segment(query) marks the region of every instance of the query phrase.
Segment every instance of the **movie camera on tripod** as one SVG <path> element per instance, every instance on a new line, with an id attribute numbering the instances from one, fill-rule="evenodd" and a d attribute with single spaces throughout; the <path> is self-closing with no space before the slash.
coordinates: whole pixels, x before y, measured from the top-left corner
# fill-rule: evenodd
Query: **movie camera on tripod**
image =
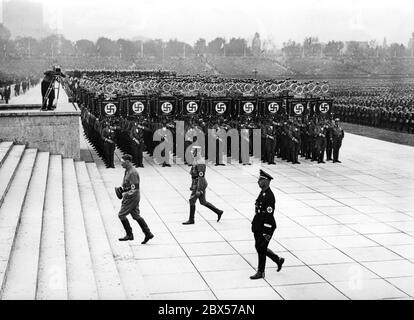
<path id="1" fill-rule="evenodd" d="M 66 76 L 61 70 L 60 66 L 53 66 L 53 69 L 45 72 L 44 73 L 45 76 L 42 82 L 42 94 L 43 98 L 42 105 L 42 110 L 46 110 L 46 104 L 48 100 L 53 98 L 56 100 L 56 104 L 52 106 L 53 101 L 49 102 L 49 105 L 47 106 L 47 110 L 55 109 L 59 97 L 60 89 L 61 85 L 65 90 L 65 84 L 64 79 Z M 44 93 L 44 87 L 45 89 L 47 85 L 47 89 Z M 56 95 L 54 94 L 57 89 Z M 57 88 L 56 86 L 57 83 Z"/>

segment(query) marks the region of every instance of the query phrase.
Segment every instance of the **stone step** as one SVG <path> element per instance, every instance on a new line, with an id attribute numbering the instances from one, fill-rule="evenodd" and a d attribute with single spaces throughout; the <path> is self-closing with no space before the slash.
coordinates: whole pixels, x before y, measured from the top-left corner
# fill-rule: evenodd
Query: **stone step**
<path id="1" fill-rule="evenodd" d="M 63 192 L 64 214 L 65 236 L 66 261 L 67 269 L 68 297 L 70 299 L 87 300 L 91 299 L 95 300 L 98 299 L 98 293 L 96 280 L 93 271 L 93 266 L 86 233 L 76 175 L 73 159 L 63 159 Z"/>
<path id="2" fill-rule="evenodd" d="M 40 246 L 39 265 L 37 285 L 36 299 L 41 300 L 66 300 L 68 296 L 66 270 L 66 260 L 64 228 L 63 201 L 63 189 L 62 158 L 60 155 L 50 155 L 44 207 L 43 211 L 42 228 Z"/>
<path id="3" fill-rule="evenodd" d="M 110 245 L 115 258 L 115 259 L 124 289 L 128 299 L 149 299 L 148 291 L 144 284 L 144 280 L 137 261 L 135 259 L 131 248 L 127 242 L 122 242 L 118 241 L 118 238 L 124 236 L 125 232 L 117 216 L 117 212 L 114 208 L 101 176 L 95 163 L 86 163 L 86 165 L 95 196 Z"/>
<path id="4" fill-rule="evenodd" d="M 1 142 L 0 145 L 0 168 L 2 167 L 3 163 L 5 160 L 13 145 L 13 142 L 9 142 L 5 141 L 7 142 Z"/>
<path id="5" fill-rule="evenodd" d="M 97 283 L 99 298 L 107 300 L 126 299 L 112 251 L 107 237 L 93 189 L 86 167 L 85 162 L 75 162 L 75 166 L 80 196 L 83 214 L 92 260 L 94 273 Z"/>
<path id="6" fill-rule="evenodd" d="M 14 246 L 16 233 L 19 225 L 21 213 L 27 190 L 32 174 L 33 167 L 35 162 L 37 151 L 36 149 L 28 149 L 25 150 L 17 168 L 16 173 L 11 183 L 8 191 L 0 208 L 0 299 L 5 283 L 5 279 L 9 263 L 10 256 Z M 14 147 L 10 155 L 15 163 L 17 156 L 13 158 L 15 149 Z M 8 168 L 9 159 L 6 159 L 6 164 L 2 169 Z"/>
<path id="7" fill-rule="evenodd" d="M 6 195 L 15 174 L 25 149 L 25 145 L 14 145 L 9 152 L 3 163 L 3 164 L 0 168 L 0 208 Z"/>
<path id="8" fill-rule="evenodd" d="M 14 248 L 11 254 L 5 285 L 1 299 L 6 300 L 34 300 L 36 297 L 37 277 L 38 273 L 40 242 L 41 238 L 42 220 L 49 162 L 49 152 L 39 152 L 37 156 L 29 186 L 28 186 L 26 198 L 22 210 L 19 227 L 16 236 Z"/>

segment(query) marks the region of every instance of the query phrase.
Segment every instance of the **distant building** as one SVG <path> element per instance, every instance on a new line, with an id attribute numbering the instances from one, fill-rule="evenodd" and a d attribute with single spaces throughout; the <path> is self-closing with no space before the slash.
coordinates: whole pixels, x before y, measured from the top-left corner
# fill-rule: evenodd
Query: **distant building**
<path id="1" fill-rule="evenodd" d="M 34 38 L 40 38 L 45 36 L 45 28 L 43 20 L 43 4 L 25 0 L 10 0 L 3 2 L 3 24 L 10 30 L 12 38 L 19 36 L 30 36 Z"/>

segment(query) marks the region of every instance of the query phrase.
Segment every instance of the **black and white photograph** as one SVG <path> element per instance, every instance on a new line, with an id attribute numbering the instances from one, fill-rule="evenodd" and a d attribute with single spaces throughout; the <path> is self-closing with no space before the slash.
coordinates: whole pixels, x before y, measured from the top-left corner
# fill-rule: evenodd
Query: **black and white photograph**
<path id="1" fill-rule="evenodd" d="M 187 318 L 204 315 L 257 315 L 259 301 L 308 300 L 414 300 L 414 2 L 407 0 L 208 0 L 0 0 L 0 300 L 109 300 L 157 303 L 152 319 Z M 189 302 L 200 301 L 200 308 Z"/>

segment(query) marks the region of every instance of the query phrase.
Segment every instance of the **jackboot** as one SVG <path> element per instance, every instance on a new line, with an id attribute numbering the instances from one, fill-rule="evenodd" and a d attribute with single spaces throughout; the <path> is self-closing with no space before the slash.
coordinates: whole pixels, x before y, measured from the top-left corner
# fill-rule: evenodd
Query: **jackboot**
<path id="1" fill-rule="evenodd" d="M 250 276 L 250 279 L 254 280 L 258 279 L 265 278 L 265 272 L 263 272 L 257 271 L 256 274 L 255 274 L 252 276 Z"/>
<path id="2" fill-rule="evenodd" d="M 185 222 L 181 223 L 184 225 L 194 224 L 195 223 L 194 219 L 195 213 L 195 205 L 190 205 L 190 209 L 189 220 Z"/>
<path id="3" fill-rule="evenodd" d="M 218 217 L 217 222 L 219 222 L 223 213 L 223 210 L 221 210 L 215 207 L 215 206 L 208 202 L 207 201 L 204 205 L 211 210 L 216 213 Z"/>
<path id="4" fill-rule="evenodd" d="M 119 238 L 119 241 L 123 241 L 134 240 L 133 233 L 132 234 L 132 229 L 128 220 L 126 218 L 125 220 L 121 220 L 121 222 L 126 232 L 126 236 L 122 238 Z"/>
<path id="5" fill-rule="evenodd" d="M 144 244 L 154 237 L 154 236 L 151 232 L 147 224 L 144 219 L 140 216 L 136 217 L 133 219 L 136 220 L 144 234 L 145 234 L 145 237 L 141 244 Z"/>

